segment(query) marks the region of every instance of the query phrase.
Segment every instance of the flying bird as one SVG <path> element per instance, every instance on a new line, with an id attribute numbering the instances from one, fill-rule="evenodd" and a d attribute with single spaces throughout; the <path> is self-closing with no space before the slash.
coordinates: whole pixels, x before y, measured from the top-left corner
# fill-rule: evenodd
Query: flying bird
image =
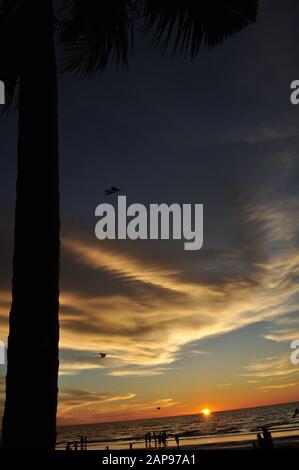
<path id="1" fill-rule="evenodd" d="M 108 189 L 106 189 L 104 193 L 106 196 L 114 194 L 121 191 L 123 189 L 113 186 L 112 186 Z"/>
<path id="2" fill-rule="evenodd" d="M 108 355 L 105 353 L 99 353 L 99 358 L 102 359 L 106 357 Z"/>
<path id="3" fill-rule="evenodd" d="M 157 410 L 161 410 L 161 407 L 157 407 Z"/>

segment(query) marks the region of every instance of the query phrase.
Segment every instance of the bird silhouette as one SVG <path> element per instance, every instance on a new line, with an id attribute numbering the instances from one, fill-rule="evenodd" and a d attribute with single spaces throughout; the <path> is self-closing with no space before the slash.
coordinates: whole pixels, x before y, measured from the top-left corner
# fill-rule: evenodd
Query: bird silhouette
<path id="1" fill-rule="evenodd" d="M 108 355 L 105 353 L 99 353 L 99 358 L 102 359 L 106 357 Z"/>
<path id="2" fill-rule="evenodd" d="M 161 410 L 161 407 L 157 407 L 157 410 Z"/>
<path id="3" fill-rule="evenodd" d="M 113 186 L 109 187 L 111 188 L 106 189 L 104 193 L 106 196 L 114 194 L 121 191 L 123 189 Z"/>

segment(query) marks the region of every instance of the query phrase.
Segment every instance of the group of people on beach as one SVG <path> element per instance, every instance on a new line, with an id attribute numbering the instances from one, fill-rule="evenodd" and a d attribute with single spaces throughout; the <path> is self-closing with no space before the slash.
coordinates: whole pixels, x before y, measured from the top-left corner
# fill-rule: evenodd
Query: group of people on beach
<path id="1" fill-rule="evenodd" d="M 262 427 L 262 434 L 260 433 L 257 434 L 257 442 L 253 443 L 254 447 L 257 447 L 261 449 L 272 449 L 273 447 L 273 441 L 271 433 L 266 427 Z"/>
<path id="2" fill-rule="evenodd" d="M 268 430 L 266 426 L 265 426 L 261 428 L 262 432 L 257 434 L 257 441 L 253 443 L 254 448 L 263 449 L 273 449 L 274 445 L 272 435 L 270 431 Z M 296 408 L 293 415 L 292 416 L 293 420 L 295 418 L 299 415 L 299 409 L 297 408 Z"/>
<path id="3" fill-rule="evenodd" d="M 81 435 L 80 441 L 75 441 L 67 442 L 65 450 L 68 451 L 74 450 L 76 451 L 81 450 L 81 451 L 85 450 L 86 452 L 87 448 L 87 438 L 82 436 Z"/>
<path id="4" fill-rule="evenodd" d="M 168 443 L 168 439 L 169 437 L 165 431 L 156 433 L 155 430 L 154 432 L 150 432 L 146 433 L 145 438 L 145 447 L 147 448 L 152 446 L 152 442 L 154 445 L 154 447 L 160 447 L 162 446 L 167 447 Z M 179 436 L 180 435 L 177 434 L 173 435 L 173 436 L 175 440 L 178 447 L 179 447 Z"/>

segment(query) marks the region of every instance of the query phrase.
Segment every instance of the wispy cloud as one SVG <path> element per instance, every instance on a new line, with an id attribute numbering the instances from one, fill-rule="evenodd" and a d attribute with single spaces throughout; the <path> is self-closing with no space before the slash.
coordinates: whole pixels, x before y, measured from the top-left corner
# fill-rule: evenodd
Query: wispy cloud
<path id="1" fill-rule="evenodd" d="M 73 354 L 61 361 L 61 375 L 68 375 L 77 373 L 84 369 L 103 368 L 112 376 L 133 376 L 160 375 L 166 372 L 168 367 L 182 356 L 185 346 L 213 335 L 224 334 L 256 322 L 267 321 L 269 325 L 267 339 L 289 340 L 297 330 L 296 312 L 299 308 L 298 290 L 299 258 L 296 242 L 296 227 L 297 201 L 292 200 L 286 205 L 280 202 L 270 205 L 267 195 L 258 199 L 248 199 L 243 206 L 244 224 L 250 226 L 256 237 L 246 245 L 258 246 L 263 255 L 248 260 L 248 251 L 229 250 L 223 255 L 203 251 L 199 256 L 200 266 L 196 271 L 192 263 L 189 271 L 172 262 L 167 267 L 152 260 L 142 258 L 135 252 L 115 250 L 115 246 L 98 243 L 91 245 L 82 240 L 64 238 L 63 246 L 75 265 L 81 266 L 108 277 L 113 289 L 106 293 L 94 294 L 62 290 L 60 299 L 61 349 L 73 350 Z M 0 308 L 7 319 L 10 297 L 9 292 L 3 292 Z M 108 354 L 101 363 L 95 355 L 100 350 Z M 202 349 L 194 348 L 190 354 L 203 354 Z M 293 374 L 289 372 L 276 371 L 277 374 Z M 203 278 L 203 272 L 208 272 L 207 278 Z M 261 369 L 260 374 L 271 373 Z M 292 324 L 287 321 L 294 315 Z M 219 271 L 219 259 L 223 265 Z M 117 289 L 122 284 L 121 294 Z M 282 323 L 283 319 L 286 323 L 282 329 Z"/>
<path id="2" fill-rule="evenodd" d="M 84 416 L 87 422 L 93 421 L 96 417 L 100 418 L 101 414 L 110 409 L 108 404 L 113 403 L 117 408 L 117 404 L 124 401 L 131 400 L 136 396 L 134 393 L 116 394 L 107 393 L 99 391 L 82 390 L 75 388 L 77 389 L 61 389 L 59 395 L 58 418 L 61 423 L 75 422 Z"/>
<path id="3" fill-rule="evenodd" d="M 298 386 L 299 383 L 297 382 L 295 383 L 289 383 L 281 384 L 265 385 L 261 387 L 257 388 L 260 390 L 264 390 L 265 391 L 269 390 L 284 389 L 291 388 L 295 386 Z"/>
<path id="4" fill-rule="evenodd" d="M 297 277 L 299 273 L 299 252 L 296 247 L 296 218 L 297 202 L 291 201 L 287 204 L 269 204 L 267 196 L 258 199 L 249 199 L 243 207 L 244 223 L 256 228 L 254 244 L 262 246 L 263 256 L 259 256 L 254 263 L 250 262 L 246 270 L 246 251 L 243 255 L 235 251 L 227 252 L 225 257 L 227 266 L 240 266 L 240 270 L 230 274 L 225 278 L 210 277 L 210 281 L 203 281 L 201 275 L 190 274 L 174 264 L 166 268 L 158 263 L 138 258 L 138 254 L 124 251 L 120 252 L 110 245 L 97 244 L 91 245 L 79 240 L 64 239 L 63 246 L 77 261 L 96 271 L 105 272 L 113 283 L 125 282 L 127 286 L 138 289 L 138 296 L 128 294 L 96 297 L 84 297 L 66 292 L 62 298 L 62 341 L 66 348 L 80 340 L 82 348 L 94 349 L 100 344 L 111 352 L 112 356 L 122 364 L 139 367 L 140 375 L 155 374 L 153 370 L 143 370 L 141 366 L 156 367 L 157 374 L 164 373 L 164 367 L 171 364 L 181 357 L 183 346 L 213 335 L 223 334 L 256 322 L 266 321 L 274 327 L 275 321 L 292 314 L 299 306 Z M 205 263 L 209 262 L 209 271 L 216 269 L 219 261 L 202 252 L 203 262 L 200 272 L 205 271 Z M 162 296 L 164 290 L 173 292 L 174 302 Z M 147 291 L 153 285 L 158 291 L 156 296 L 148 295 Z M 126 375 L 126 370 L 111 373 L 115 375 Z M 138 375 L 137 369 L 129 374 Z M 269 332 L 269 337 L 275 333 Z"/>
<path id="5" fill-rule="evenodd" d="M 58 417 L 59 424 L 70 424 L 83 421 L 84 423 L 95 422 L 106 420 L 118 420 L 120 416 L 123 419 L 132 415 L 133 412 L 136 417 L 143 416 L 150 411 L 154 416 L 158 416 L 158 407 L 161 414 L 165 411 L 174 407 L 181 407 L 183 410 L 183 405 L 169 397 L 162 397 L 156 400 L 145 402 L 139 400 L 135 393 L 118 394 L 114 394 L 98 391 L 94 391 L 78 389 L 62 389 L 59 396 Z"/>
<path id="6" fill-rule="evenodd" d="M 283 379 L 291 375 L 295 375 L 299 373 L 299 370 L 290 363 L 289 357 L 285 356 L 265 357 L 260 359 L 252 362 L 245 367 L 245 372 L 240 375 L 246 377 L 253 377 L 250 383 L 254 383 L 253 380 L 260 379 L 264 379 L 279 378 Z"/>
<path id="7" fill-rule="evenodd" d="M 150 377 L 159 375 L 163 375 L 164 372 L 168 370 L 169 369 L 156 367 L 154 368 L 140 368 L 128 369 L 126 368 L 114 370 L 109 371 L 109 375 L 116 377 Z"/>

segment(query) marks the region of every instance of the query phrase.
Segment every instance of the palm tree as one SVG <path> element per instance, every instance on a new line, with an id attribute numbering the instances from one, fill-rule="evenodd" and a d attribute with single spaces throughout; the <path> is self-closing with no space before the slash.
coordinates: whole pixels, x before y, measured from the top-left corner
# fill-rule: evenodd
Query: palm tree
<path id="1" fill-rule="evenodd" d="M 18 165 L 12 295 L 8 344 L 8 365 L 6 381 L 6 400 L 3 421 L 3 449 L 25 449 L 54 450 L 56 438 L 56 425 L 59 323 L 58 319 L 59 301 L 59 196 L 57 96 L 57 77 L 54 39 L 57 31 L 66 51 L 66 69 L 88 77 L 102 71 L 110 61 L 126 64 L 131 40 L 137 27 L 151 36 L 154 44 L 159 44 L 164 48 L 171 47 L 172 53 L 187 53 L 193 59 L 202 47 L 212 48 L 228 37 L 255 22 L 258 2 L 254 0 L 144 0 L 60 0 L 64 7 L 58 22 L 54 16 L 52 0 L 8 0 L 0 2 L 0 79 L 5 81 L 8 107 L 16 102 L 19 114 Z"/>

